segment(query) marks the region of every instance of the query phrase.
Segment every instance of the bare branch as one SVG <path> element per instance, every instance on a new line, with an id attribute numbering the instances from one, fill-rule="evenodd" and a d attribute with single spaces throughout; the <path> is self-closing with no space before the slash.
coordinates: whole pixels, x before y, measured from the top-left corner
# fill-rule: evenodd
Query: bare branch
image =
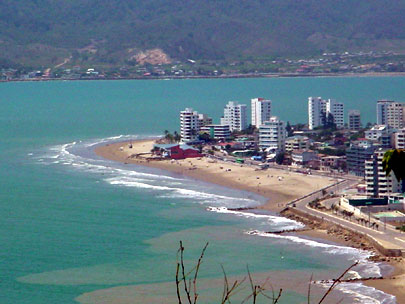
<path id="1" fill-rule="evenodd" d="M 179 304 L 182 304 L 180 293 L 180 288 L 179 284 L 180 286 L 179 274 L 180 264 L 181 263 L 177 262 L 176 271 L 176 289 L 178 301 Z"/>
<path id="2" fill-rule="evenodd" d="M 238 291 L 238 289 L 245 280 L 247 278 L 243 278 L 241 281 L 235 280 L 231 287 L 229 287 L 229 284 L 228 279 L 224 268 L 221 264 L 221 266 L 224 276 L 224 289 L 222 298 L 221 303 L 222 304 L 226 303 L 226 302 L 230 303 L 230 298 L 232 295 Z"/>
<path id="3" fill-rule="evenodd" d="M 276 304 L 279 300 L 281 297 L 283 289 L 281 288 L 280 287 L 279 293 L 277 297 L 278 298 L 273 299 L 273 304 Z"/>
<path id="4" fill-rule="evenodd" d="M 201 264 L 206 250 L 209 244 L 208 241 L 202 250 L 201 254 L 199 258 L 196 266 L 195 271 L 193 282 L 193 286 L 194 300 L 194 304 L 196 303 L 198 298 L 197 287 L 196 282 L 197 284 L 197 280 L 199 269 Z"/>
<path id="5" fill-rule="evenodd" d="M 337 279 L 333 280 L 333 282 L 332 284 L 324 295 L 318 303 L 319 304 L 321 304 L 324 300 L 335 287 L 340 283 L 341 283 L 341 279 L 343 278 L 345 274 L 358 264 L 358 262 L 356 262 L 345 270 Z"/>
<path id="6" fill-rule="evenodd" d="M 189 304 L 192 304 L 189 287 L 187 283 L 185 272 L 184 259 L 184 248 L 181 240 L 180 242 L 180 261 L 181 265 L 182 273 L 183 278 L 182 278 L 184 286 L 184 289 L 186 293 Z"/>
<path id="7" fill-rule="evenodd" d="M 311 274 L 310 280 L 308 286 L 307 300 L 307 304 L 310 304 L 310 300 L 311 286 L 313 279 L 313 274 Z"/>

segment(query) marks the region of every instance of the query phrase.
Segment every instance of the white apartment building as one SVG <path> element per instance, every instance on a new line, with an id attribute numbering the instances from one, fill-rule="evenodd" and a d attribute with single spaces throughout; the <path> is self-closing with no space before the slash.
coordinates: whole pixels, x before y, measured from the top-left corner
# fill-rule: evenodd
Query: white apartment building
<path id="1" fill-rule="evenodd" d="M 329 114 L 332 114 L 337 128 L 344 128 L 344 104 L 340 102 L 336 102 L 336 101 L 332 99 L 324 100 L 320 97 L 308 97 L 308 126 L 310 130 L 312 130 L 317 127 L 322 126 L 326 123 L 326 120 Z"/>
<path id="2" fill-rule="evenodd" d="M 231 132 L 235 130 L 237 131 L 241 131 L 247 128 L 247 116 L 246 105 L 244 104 L 239 104 L 238 102 L 234 101 L 229 101 L 227 105 L 225 106 L 224 111 L 224 117 L 221 118 L 221 125 L 227 125 L 231 128 L 230 129 Z"/>
<path id="3" fill-rule="evenodd" d="M 280 151 L 285 151 L 285 146 L 286 134 L 285 123 L 277 118 L 279 117 L 273 116 L 267 121 L 263 125 L 259 126 L 259 147 L 263 149 L 275 150 Z"/>
<path id="4" fill-rule="evenodd" d="M 180 131 L 181 141 L 182 143 L 193 141 L 197 139 L 201 128 L 206 125 L 212 124 L 212 119 L 205 114 L 199 113 L 191 108 L 187 108 L 180 112 Z"/>
<path id="5" fill-rule="evenodd" d="M 377 124 L 382 125 L 386 125 L 398 129 L 405 127 L 405 103 L 401 103 L 393 101 L 387 100 L 381 100 L 377 102 Z"/>
<path id="6" fill-rule="evenodd" d="M 255 99 L 251 99 L 252 118 L 252 126 L 258 127 L 264 123 L 266 121 L 270 120 L 271 116 L 271 112 L 272 104 L 271 100 L 267 100 L 263 98 L 253 98 Z"/>
<path id="7" fill-rule="evenodd" d="M 312 130 L 317 127 L 325 124 L 326 114 L 326 102 L 324 99 L 323 101 L 321 97 L 309 97 L 308 100 L 308 126 L 310 130 Z"/>
<path id="8" fill-rule="evenodd" d="M 208 124 L 210 125 L 206 125 L 201 128 L 201 132 L 203 132 L 209 134 L 210 138 L 217 139 L 225 139 L 229 137 L 230 137 L 231 133 L 228 125 Z"/>
<path id="9" fill-rule="evenodd" d="M 188 142 L 193 141 L 197 139 L 200 126 L 199 117 L 199 115 L 197 111 L 193 111 L 193 109 L 191 108 L 186 108 L 186 109 L 180 112 L 180 128 L 181 142 Z"/>
<path id="10" fill-rule="evenodd" d="M 344 104 L 340 102 L 336 102 L 336 101 L 332 99 L 328 99 L 326 102 L 326 117 L 328 117 L 329 113 L 333 115 L 334 120 L 334 124 L 335 122 L 337 128 L 343 128 L 344 126 Z"/>
<path id="11" fill-rule="evenodd" d="M 349 110 L 348 115 L 348 122 L 349 130 L 356 131 L 361 129 L 361 120 L 360 111 L 356 110 Z"/>
<path id="12" fill-rule="evenodd" d="M 397 130 L 394 135 L 394 145 L 395 149 L 405 149 L 405 128 L 404 128 Z"/>
<path id="13" fill-rule="evenodd" d="M 371 158 L 365 161 L 365 170 L 366 192 L 367 196 L 372 197 L 380 197 L 385 196 L 388 194 L 402 192 L 402 183 L 397 181 L 392 171 L 387 177 L 384 169 L 383 171 L 382 161 L 384 153 L 388 150 L 384 149 L 379 149 L 374 152 Z"/>
<path id="14" fill-rule="evenodd" d="M 391 146 L 391 134 L 395 131 L 388 126 L 386 125 L 375 125 L 369 130 L 365 131 L 365 138 L 372 141 L 377 142 L 383 147 L 390 148 Z"/>

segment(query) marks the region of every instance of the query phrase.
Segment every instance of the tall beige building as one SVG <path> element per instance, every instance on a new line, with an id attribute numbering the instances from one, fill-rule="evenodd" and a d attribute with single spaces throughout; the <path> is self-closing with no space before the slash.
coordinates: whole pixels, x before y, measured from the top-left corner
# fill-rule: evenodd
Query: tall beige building
<path id="1" fill-rule="evenodd" d="M 377 124 L 382 125 L 386 125 L 396 129 L 405 128 L 405 103 L 396 102 L 396 101 L 385 100 L 377 101 Z"/>

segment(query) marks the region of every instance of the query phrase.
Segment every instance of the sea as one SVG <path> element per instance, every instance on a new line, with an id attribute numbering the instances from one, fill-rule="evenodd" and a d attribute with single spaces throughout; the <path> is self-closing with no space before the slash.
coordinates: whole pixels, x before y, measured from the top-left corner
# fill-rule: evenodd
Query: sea
<path id="1" fill-rule="evenodd" d="M 323 281 L 336 277 L 357 260 L 361 263 L 348 273 L 352 278 L 378 276 L 391 270 L 389 266 L 367 261 L 371 253 L 297 235 L 272 235 L 265 232 L 303 227 L 299 223 L 268 212 L 232 210 L 232 208 L 258 206 L 266 199 L 251 193 L 229 189 L 160 170 L 105 160 L 95 155 L 94 150 L 97 146 L 119 141 L 153 138 L 179 129 L 179 111 L 189 107 L 209 115 L 218 123 L 225 104 L 232 100 L 250 105 L 250 98 L 263 97 L 273 100 L 272 112 L 283 120 L 295 123 L 307 121 L 307 100 L 309 96 L 320 96 L 343 102 L 346 110 L 360 109 L 363 124 L 375 121 L 376 100 L 383 99 L 405 101 L 405 77 L 328 77 L 324 78 L 279 78 L 160 80 L 9 82 L 0 85 L 0 304 L 83 303 L 177 303 L 175 279 L 179 242 L 183 243 L 185 269 L 191 270 L 196 263 L 204 246 L 208 242 L 197 281 L 198 303 L 220 303 L 224 286 L 224 273 L 229 283 L 244 281 L 232 298 L 238 304 L 250 294 L 249 272 L 255 284 L 262 284 L 270 296 L 283 288 L 280 303 L 307 303 L 308 286 L 312 276 L 311 297 L 314 304 L 326 290 L 330 283 Z M 330 301 L 343 298 L 343 303 L 396 303 L 395 297 L 360 283 L 343 283 L 336 288 Z M 258 303 L 268 303 L 269 299 L 262 297 Z"/>

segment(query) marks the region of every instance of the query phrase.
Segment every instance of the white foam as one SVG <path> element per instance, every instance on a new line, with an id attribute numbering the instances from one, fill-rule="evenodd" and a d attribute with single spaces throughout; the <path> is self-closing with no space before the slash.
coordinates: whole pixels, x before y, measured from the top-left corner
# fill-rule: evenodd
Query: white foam
<path id="1" fill-rule="evenodd" d="M 224 207 L 208 207 L 207 210 L 210 211 L 218 213 L 222 213 L 231 214 L 242 217 L 249 218 L 263 219 L 267 220 L 271 223 L 276 224 L 282 224 L 283 226 L 283 230 L 286 230 L 299 229 L 304 227 L 304 225 L 298 222 L 284 217 L 278 216 L 269 215 L 261 214 L 257 214 L 249 212 L 234 210 L 229 210 L 228 208 Z"/>
<path id="2" fill-rule="evenodd" d="M 206 203 L 218 205 L 222 207 L 215 207 L 211 206 L 206 209 L 209 211 L 218 213 L 231 214 L 250 219 L 264 220 L 272 225 L 271 227 L 277 227 L 283 229 L 298 229 L 304 226 L 300 223 L 283 217 L 260 214 L 255 214 L 250 212 L 231 210 L 223 206 L 231 206 L 252 205 L 256 203 L 253 199 L 233 197 L 221 195 L 188 189 L 184 188 L 186 180 L 169 176 L 116 168 L 106 165 L 104 161 L 90 160 L 74 154 L 68 151 L 76 147 L 77 141 L 65 144 L 51 147 L 46 154 L 38 158 L 38 162 L 42 162 L 48 164 L 62 164 L 71 166 L 77 169 L 98 173 L 106 174 L 104 181 L 112 185 L 117 185 L 147 189 L 164 193 L 159 197 L 191 198 Z M 350 278 L 381 276 L 381 271 L 377 264 L 367 260 L 373 253 L 348 247 L 327 244 L 314 241 L 293 236 L 270 234 L 255 230 L 246 233 L 252 235 L 281 239 L 311 247 L 323 248 L 325 253 L 333 254 L 350 255 L 352 260 L 360 260 L 360 264 L 355 269 L 350 271 Z M 342 292 L 350 293 L 354 296 L 370 295 L 364 298 L 368 301 L 372 299 L 371 294 L 384 299 L 377 302 L 359 302 L 362 303 L 390 304 L 395 303 L 395 297 L 374 289 L 364 289 L 369 287 L 362 285 L 352 285 L 355 283 L 349 283 L 349 287 L 343 284 L 339 287 Z M 88 148 L 98 144 L 129 138 L 135 139 L 139 137 L 135 135 L 120 135 L 107 138 L 94 140 L 89 142 L 80 142 L 79 145 Z"/>
<path id="3" fill-rule="evenodd" d="M 85 144 L 86 147 L 91 147 L 95 145 L 101 144 L 105 142 L 111 142 L 122 139 L 130 139 L 135 140 L 140 136 L 134 135 L 117 135 L 119 136 L 115 136 L 104 138 L 96 139 L 90 142 Z"/>
<path id="4" fill-rule="evenodd" d="M 331 249 L 333 249 L 328 251 L 331 253 L 336 253 L 343 252 L 345 253 L 358 252 L 359 250 L 350 247 L 334 245 L 323 243 L 308 239 L 301 238 L 297 236 L 276 234 L 268 233 L 255 230 L 253 231 L 248 231 L 247 234 L 260 236 L 265 237 L 283 239 L 291 241 L 297 243 L 304 244 L 311 247 L 326 248 Z M 367 255 L 370 257 L 371 253 Z"/>
<path id="5" fill-rule="evenodd" d="M 112 178 L 110 179 L 106 179 L 106 181 L 113 185 L 120 185 L 132 187 L 143 188 L 153 189 L 160 190 L 173 190 L 173 188 L 162 186 L 158 186 L 145 183 L 143 183 L 136 181 L 127 181 L 123 180 L 120 178 Z"/>
<path id="6" fill-rule="evenodd" d="M 86 142 L 85 145 L 85 147 L 90 147 L 107 142 L 112 142 L 120 140 L 137 140 L 141 138 L 139 135 L 128 134 L 126 135 L 121 135 L 104 138 L 95 139 L 90 142 Z M 153 139 L 158 138 L 161 136 L 159 135 L 150 135 L 148 136 L 142 136 L 142 139 Z"/>
<path id="7" fill-rule="evenodd" d="M 203 203 L 236 207 L 255 204 L 254 200 L 250 199 L 234 197 L 204 192 L 195 189 L 195 183 L 189 183 L 186 179 L 160 174 L 156 174 L 137 171 L 132 166 L 129 170 L 116 167 L 112 167 L 108 161 L 96 159 L 91 159 L 85 158 L 72 152 L 82 148 L 87 149 L 92 146 L 106 142 L 110 142 L 115 140 L 134 139 L 140 137 L 135 135 L 120 135 L 117 136 L 84 142 L 73 142 L 61 145 L 50 147 L 47 152 L 43 157 L 45 160 L 44 164 L 60 164 L 67 165 L 78 170 L 83 170 L 100 174 L 106 175 L 104 181 L 112 185 L 154 190 L 159 192 L 157 195 L 168 198 L 188 198 Z"/>
<path id="8" fill-rule="evenodd" d="M 311 247 L 324 249 L 323 250 L 325 253 L 335 255 L 348 255 L 350 256 L 349 260 L 355 261 L 356 260 L 360 263 L 353 270 L 351 278 L 357 278 L 362 277 L 366 278 L 373 277 L 381 277 L 381 269 L 377 263 L 372 262 L 367 259 L 373 255 L 373 253 L 369 251 L 361 250 L 355 248 L 344 246 L 335 245 L 323 243 L 308 239 L 297 237 L 299 236 L 287 235 L 276 234 L 268 233 L 254 230 L 246 232 L 247 234 L 290 241 L 298 244 L 302 244 Z"/>
<path id="9" fill-rule="evenodd" d="M 250 199 L 242 198 L 238 198 L 227 196 L 226 196 L 215 194 L 204 192 L 197 191 L 183 188 L 178 188 L 177 190 L 179 194 L 183 195 L 183 197 L 195 197 L 210 198 L 214 198 L 220 200 L 227 200 L 232 199 L 240 201 L 243 201 L 254 202 Z"/>
<path id="10" fill-rule="evenodd" d="M 181 179 L 172 177 L 164 175 L 162 175 L 147 173 L 131 170 L 127 170 L 115 168 L 114 170 L 118 173 L 120 173 L 127 176 L 134 176 L 139 177 L 137 176 L 149 177 L 155 179 L 177 180 L 183 180 Z"/>
<path id="11" fill-rule="evenodd" d="M 342 282 L 335 287 L 336 290 L 341 292 L 347 295 L 351 299 L 352 303 L 371 304 L 396 304 L 396 297 L 392 295 L 383 292 L 379 290 L 372 287 L 367 286 L 360 282 Z M 332 283 L 317 283 L 325 288 L 329 288 Z"/>
<path id="12" fill-rule="evenodd" d="M 145 174 L 139 174 L 140 176 L 149 177 L 152 179 L 130 177 L 122 175 L 105 179 L 105 181 L 111 184 L 132 187 L 164 191 L 164 194 L 159 195 L 159 197 L 166 198 L 187 198 L 197 200 L 203 203 L 215 203 L 223 205 L 228 205 L 237 202 L 239 207 L 243 203 L 249 202 L 251 205 L 255 202 L 249 199 L 225 196 L 221 195 L 188 189 L 184 188 L 184 183 L 174 182 L 170 180 L 163 181 L 159 181 L 159 185 L 154 184 L 162 177 L 157 175 Z"/>

